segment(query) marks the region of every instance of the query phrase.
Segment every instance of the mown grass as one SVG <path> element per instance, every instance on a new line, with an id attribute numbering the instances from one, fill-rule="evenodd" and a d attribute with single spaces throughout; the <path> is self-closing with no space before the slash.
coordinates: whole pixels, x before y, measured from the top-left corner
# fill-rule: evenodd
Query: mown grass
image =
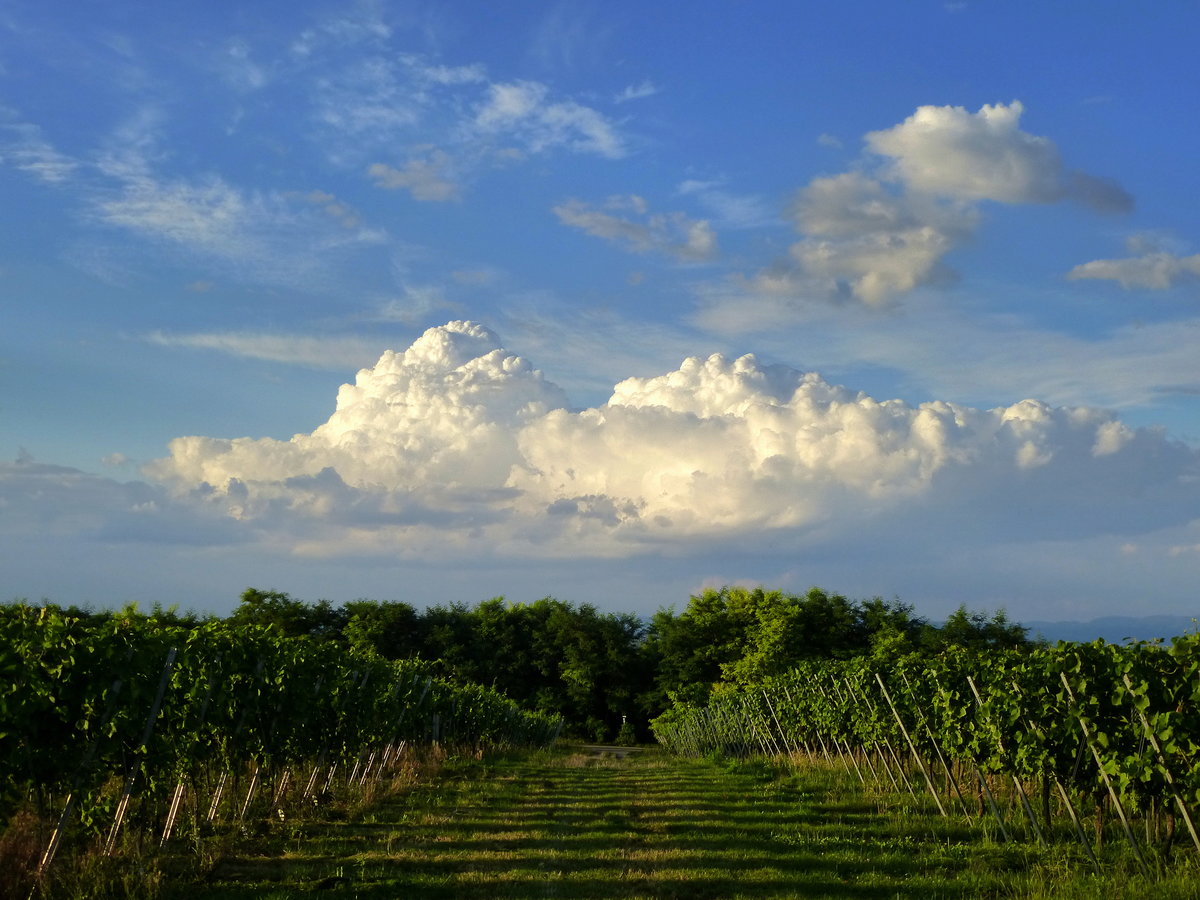
<path id="1" fill-rule="evenodd" d="M 164 892 L 170 898 L 289 898 L 316 895 L 343 898 L 775 898 L 1156 897 L 1196 898 L 1200 892 L 1195 868 L 1149 883 L 1117 861 L 1102 879 L 1091 875 L 1069 847 L 1043 851 L 1031 845 L 994 843 L 981 829 L 918 811 L 895 812 L 890 800 L 869 795 L 844 772 L 815 766 L 795 771 L 760 762 L 682 761 L 653 750 L 618 757 L 586 753 L 556 752 L 488 761 L 448 759 L 437 779 L 388 796 L 345 820 L 275 825 L 212 862 L 200 880 L 177 881 Z"/>

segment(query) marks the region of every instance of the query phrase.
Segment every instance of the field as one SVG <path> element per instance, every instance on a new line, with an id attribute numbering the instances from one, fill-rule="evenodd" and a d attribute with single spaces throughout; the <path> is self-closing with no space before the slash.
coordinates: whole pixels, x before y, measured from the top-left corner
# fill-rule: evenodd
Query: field
<path id="1" fill-rule="evenodd" d="M 281 821 L 209 848 L 201 868 L 158 882 L 166 898 L 414 897 L 441 898 L 559 897 L 566 898 L 710 897 L 723 898 L 1195 897 L 1200 869 L 1176 862 L 1169 877 L 1146 881 L 1118 844 L 1106 849 L 1104 877 L 1092 876 L 1085 860 L 1070 846 L 1043 850 L 1028 842 L 1000 843 L 984 828 L 942 818 L 904 798 L 868 792 L 842 769 L 810 764 L 798 768 L 762 761 L 680 760 L 653 749 L 632 752 L 570 747 L 480 760 L 466 756 L 446 758 L 414 782 L 358 807 L 336 807 L 311 821 Z"/>

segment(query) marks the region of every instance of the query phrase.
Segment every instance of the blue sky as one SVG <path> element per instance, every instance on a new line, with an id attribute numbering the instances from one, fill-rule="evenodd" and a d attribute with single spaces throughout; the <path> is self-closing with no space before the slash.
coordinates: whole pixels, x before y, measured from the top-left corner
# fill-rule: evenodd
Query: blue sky
<path id="1" fill-rule="evenodd" d="M 341 601 L 363 596 L 417 603 L 545 596 L 644 613 L 710 585 L 741 583 L 899 597 L 934 618 L 962 603 L 1042 620 L 1136 611 L 1193 614 L 1200 563 L 1200 220 L 1192 38 L 1200 21 L 1195 5 L 920 3 L 437 3 L 75 4 L 0 2 L 0 525 L 0 561 L 10 596 L 102 605 L 155 600 L 223 613 L 248 584 Z"/>

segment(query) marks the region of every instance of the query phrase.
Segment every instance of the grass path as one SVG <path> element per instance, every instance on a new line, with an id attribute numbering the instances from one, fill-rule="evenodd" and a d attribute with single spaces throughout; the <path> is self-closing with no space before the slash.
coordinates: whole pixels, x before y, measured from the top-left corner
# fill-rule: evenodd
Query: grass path
<path id="1" fill-rule="evenodd" d="M 174 896 L 192 898 L 281 898 L 286 897 L 389 898 L 908 898 L 1020 897 L 1041 895 L 1028 887 L 1046 879 L 1046 864 L 1031 847 L 982 842 L 980 834 L 929 815 L 884 813 L 839 771 L 807 771 L 783 776 L 761 763 L 723 765 L 710 761 L 680 761 L 651 750 L 619 757 L 583 751 L 487 762 L 452 760 L 435 781 L 391 796 L 348 821 L 281 825 L 218 862 L 204 885 L 180 885 Z M 1063 896 L 1097 896 L 1095 883 Z M 1140 895 L 1109 889 L 1107 897 Z"/>

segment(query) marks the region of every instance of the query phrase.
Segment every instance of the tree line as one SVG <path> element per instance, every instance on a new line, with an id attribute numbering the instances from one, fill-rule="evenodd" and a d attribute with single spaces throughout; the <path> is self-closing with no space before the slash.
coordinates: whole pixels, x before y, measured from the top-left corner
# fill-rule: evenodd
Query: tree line
<path id="1" fill-rule="evenodd" d="M 932 623 L 898 600 L 855 600 L 817 588 L 798 595 L 758 588 L 726 587 L 692 596 L 682 613 L 665 607 L 646 620 L 632 614 L 602 612 L 590 604 L 577 605 L 549 597 L 525 604 L 497 597 L 475 604 L 438 604 L 419 609 L 407 602 L 358 600 L 336 605 L 326 600 L 307 602 L 275 590 L 247 589 L 226 622 L 271 626 L 290 636 L 304 635 L 372 652 L 388 660 L 423 659 L 439 674 L 495 688 L 528 709 L 564 718 L 567 734 L 588 740 L 632 742 L 649 738 L 648 722 L 677 701 L 702 703 L 716 682 L 748 683 L 787 671 L 802 660 L 863 657 L 890 658 L 916 650 L 935 654 L 951 646 L 1021 648 L 1028 645 L 1026 629 L 999 612 L 989 616 L 960 607 L 942 624 Z M 212 618 L 156 608 L 150 615 L 187 627 Z M 70 613 L 102 619 L 113 614 L 72 609 Z"/>

